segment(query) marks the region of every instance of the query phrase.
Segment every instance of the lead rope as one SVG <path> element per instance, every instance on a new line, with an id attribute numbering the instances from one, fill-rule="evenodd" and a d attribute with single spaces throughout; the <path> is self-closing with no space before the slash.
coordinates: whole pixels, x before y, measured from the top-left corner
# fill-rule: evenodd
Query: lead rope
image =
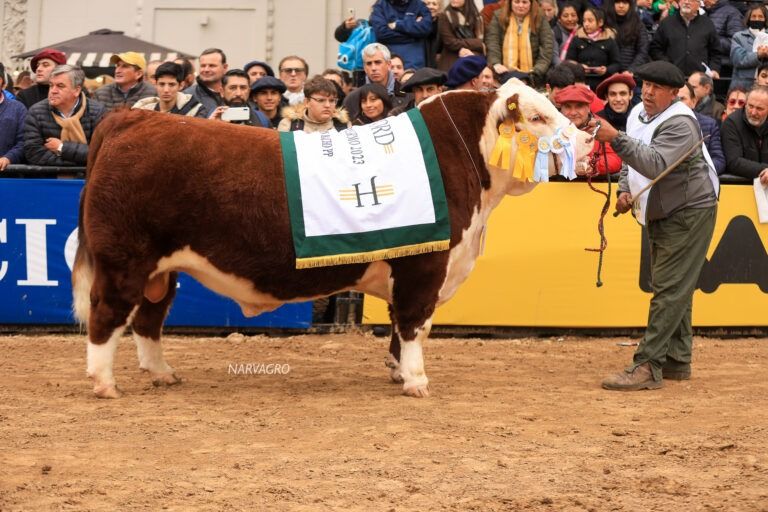
<path id="1" fill-rule="evenodd" d="M 438 97 L 445 112 L 447 116 L 463 145 L 473 167 L 479 183 L 481 191 L 483 190 L 482 182 L 479 171 L 477 167 L 470 151 L 463 137 L 458 129 L 449 112 L 443 100 L 442 94 Z"/>
<path id="2" fill-rule="evenodd" d="M 600 157 L 599 153 L 593 154 L 592 161 L 590 162 L 593 172 L 587 174 L 588 187 L 595 192 L 605 196 L 606 199 L 602 209 L 598 223 L 598 231 L 600 235 L 600 246 L 598 249 L 590 248 L 585 248 L 586 251 L 595 252 L 599 252 L 599 256 L 597 274 L 596 287 L 600 288 L 603 284 L 601 276 L 604 252 L 607 246 L 607 239 L 605 236 L 604 223 L 604 219 L 610 207 L 611 183 L 611 179 L 609 170 L 605 143 L 600 143 L 600 149 L 603 155 L 608 185 L 608 191 L 604 192 L 594 187 L 592 183 L 592 177 L 598 174 L 596 165 Z"/>

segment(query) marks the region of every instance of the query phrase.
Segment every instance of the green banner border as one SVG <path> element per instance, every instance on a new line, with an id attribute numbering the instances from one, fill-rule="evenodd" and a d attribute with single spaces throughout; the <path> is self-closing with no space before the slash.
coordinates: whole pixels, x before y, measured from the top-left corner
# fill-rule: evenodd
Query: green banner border
<path id="1" fill-rule="evenodd" d="M 428 177 L 435 213 L 435 223 L 406 226 L 365 232 L 307 237 L 305 233 L 300 181 L 295 143 L 292 132 L 280 132 L 280 140 L 283 154 L 284 168 L 292 233 L 297 258 L 308 258 L 350 254 L 357 254 L 423 243 L 450 240 L 450 224 L 446 197 L 441 174 L 431 137 L 421 114 L 416 108 L 406 113 L 410 119 L 420 142 Z"/>

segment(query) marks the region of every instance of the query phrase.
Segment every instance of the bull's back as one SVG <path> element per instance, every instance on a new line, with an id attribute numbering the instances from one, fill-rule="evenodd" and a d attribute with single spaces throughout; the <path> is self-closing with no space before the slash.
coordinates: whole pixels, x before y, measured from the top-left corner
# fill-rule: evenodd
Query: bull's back
<path id="1" fill-rule="evenodd" d="M 164 252 L 192 244 L 201 249 L 216 243 L 223 237 L 234 243 L 243 239 L 255 250 L 267 243 L 266 237 L 259 236 L 259 227 L 270 232 L 270 242 L 290 235 L 279 138 L 275 131 L 143 111 L 129 111 L 118 115 L 109 132 L 105 133 L 89 172 L 84 210 L 86 227 L 123 236 L 138 232 L 165 246 Z"/>

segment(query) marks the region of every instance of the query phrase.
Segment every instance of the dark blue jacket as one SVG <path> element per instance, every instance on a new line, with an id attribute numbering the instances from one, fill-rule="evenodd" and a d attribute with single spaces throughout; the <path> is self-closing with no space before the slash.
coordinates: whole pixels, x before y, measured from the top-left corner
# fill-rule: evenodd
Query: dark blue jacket
<path id="1" fill-rule="evenodd" d="M 725 172 L 726 164 L 725 156 L 722 148 L 722 144 L 720 130 L 716 121 L 711 117 L 695 112 L 696 117 L 699 123 L 704 138 L 709 134 L 709 138 L 704 142 L 715 167 L 717 174 L 720 175 Z"/>
<path id="2" fill-rule="evenodd" d="M 11 164 L 18 164 L 24 162 L 24 152 L 23 148 L 24 138 L 24 126 L 27 110 L 25 106 L 16 100 L 11 100 L 6 98 L 0 105 L 0 157 L 5 157 L 9 159 Z"/>
<path id="3" fill-rule="evenodd" d="M 426 41 L 431 35 L 433 20 L 430 12 L 422 0 L 409 0 L 404 7 L 395 6 L 387 0 L 377 0 L 373 8 L 369 21 L 375 33 L 377 42 L 387 46 L 390 52 L 402 56 L 405 68 L 419 69 L 426 66 Z M 392 22 L 396 22 L 394 30 L 387 26 Z"/>

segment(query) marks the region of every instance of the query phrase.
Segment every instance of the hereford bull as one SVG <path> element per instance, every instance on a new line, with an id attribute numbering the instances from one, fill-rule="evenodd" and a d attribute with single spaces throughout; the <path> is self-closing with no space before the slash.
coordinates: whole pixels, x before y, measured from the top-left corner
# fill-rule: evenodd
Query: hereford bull
<path id="1" fill-rule="evenodd" d="M 284 303 L 310 300 L 346 290 L 357 290 L 386 300 L 390 305 L 393 333 L 389 359 L 392 380 L 402 381 L 404 394 L 419 397 L 428 396 L 428 380 L 423 367 L 422 344 L 428 336 L 435 307 L 450 299 L 469 274 L 478 255 L 482 231 L 493 208 L 507 195 L 524 194 L 534 186 L 511 177 L 511 171 L 486 164 L 497 139 L 500 123 L 513 121 L 517 130 L 527 129 L 537 136 L 548 136 L 570 124 L 545 97 L 515 80 L 493 94 L 470 91 L 450 92 L 428 100 L 419 106 L 434 143 L 444 184 L 451 224 L 450 250 L 373 262 L 296 270 L 278 133 L 271 131 L 143 111 L 118 112 L 104 119 L 94 136 L 88 161 L 87 182 L 81 198 L 78 250 L 72 276 L 75 314 L 88 327 L 87 368 L 97 397 L 112 398 L 120 396 L 113 374 L 113 362 L 118 340 L 128 325 L 132 326 L 140 368 L 149 372 L 155 384 L 178 384 L 179 379 L 164 359 L 160 342 L 161 328 L 175 294 L 177 271 L 187 272 L 211 290 L 236 300 L 247 317 L 274 309 Z M 584 164 L 592 145 L 588 135 L 580 131 L 572 136 L 577 160 Z M 551 154 L 550 173 L 554 173 L 558 157 Z"/>

